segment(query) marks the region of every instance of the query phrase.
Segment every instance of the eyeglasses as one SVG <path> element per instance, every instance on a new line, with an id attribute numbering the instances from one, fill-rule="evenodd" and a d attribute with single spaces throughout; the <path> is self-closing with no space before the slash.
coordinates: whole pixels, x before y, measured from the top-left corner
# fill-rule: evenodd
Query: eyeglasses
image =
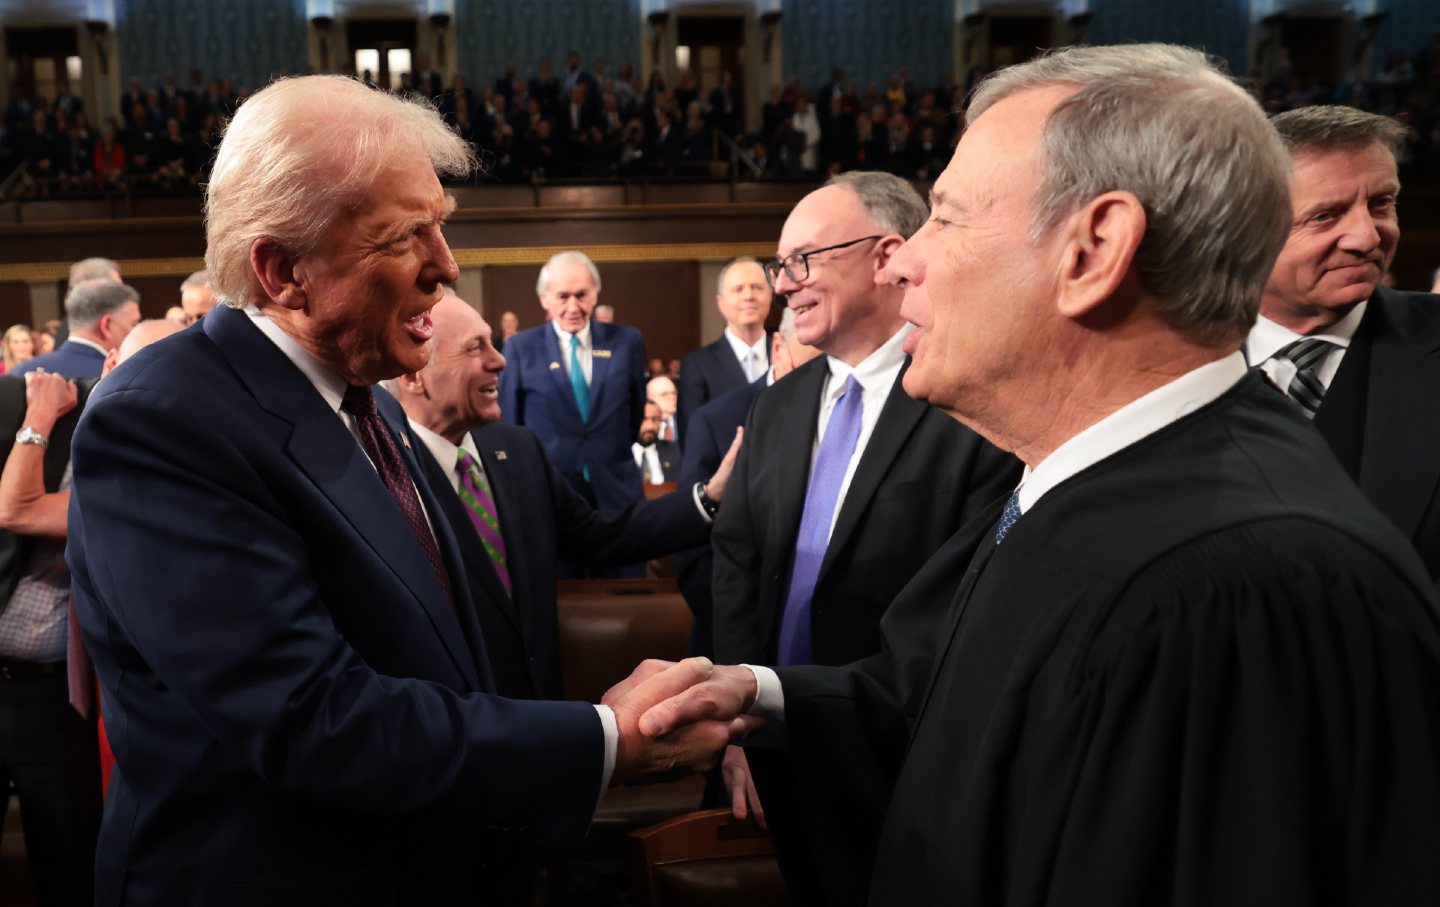
<path id="1" fill-rule="evenodd" d="M 884 235 L 872 235 L 831 246 L 792 254 L 783 259 L 775 259 L 764 264 L 764 270 L 770 286 L 773 290 L 782 271 L 792 282 L 801 283 L 808 279 L 810 271 L 809 258 L 822 253 L 843 249 L 863 242 L 882 239 Z"/>

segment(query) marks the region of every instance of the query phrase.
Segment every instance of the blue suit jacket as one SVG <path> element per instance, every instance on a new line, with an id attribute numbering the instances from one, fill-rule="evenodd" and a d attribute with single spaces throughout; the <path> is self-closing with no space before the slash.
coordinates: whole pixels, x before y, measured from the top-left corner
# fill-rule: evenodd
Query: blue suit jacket
<path id="1" fill-rule="evenodd" d="M 22 375 L 39 367 L 67 378 L 99 378 L 106 356 L 88 345 L 67 340 L 52 352 L 43 356 L 36 357 L 16 367 L 10 374 Z"/>
<path id="2" fill-rule="evenodd" d="M 99 674 L 107 730 L 116 760 L 97 858 L 97 904 L 473 904 L 487 839 L 575 842 L 584 834 L 598 797 L 603 758 L 603 731 L 592 707 L 579 703 L 515 703 L 487 694 L 490 672 L 473 612 L 448 602 L 414 535 L 353 436 L 298 369 L 240 311 L 221 307 L 194 328 L 138 353 L 93 395 L 74 437 L 69 559 L 79 620 Z M 454 540 L 443 519 L 431 518 L 459 602 L 471 595 Z M 389 400 L 383 410 L 398 439 L 404 435 L 403 415 Z M 427 482 L 415 481 L 428 514 L 441 512 Z M 401 452 L 417 478 L 412 444 Z"/>
<path id="3" fill-rule="evenodd" d="M 505 345 L 507 364 L 500 381 L 500 397 L 504 421 L 530 428 L 541 440 L 551 461 L 573 487 L 583 489 L 582 468 L 587 467 L 596 503 L 601 509 L 618 510 L 643 498 L 642 484 L 630 450 L 643 417 L 645 401 L 645 352 L 640 332 L 631 326 L 590 321 L 593 353 L 589 420 L 582 423 L 554 329 L 549 323 L 515 334 Z"/>
<path id="4" fill-rule="evenodd" d="M 729 392 L 747 384 L 745 373 L 727 338 L 723 334 L 718 340 L 686 355 L 682 360 L 679 384 L 678 427 L 683 441 L 688 444 L 689 422 L 697 409 Z M 772 332 L 766 331 L 765 351 L 767 365 L 769 361 Z M 720 454 L 728 449 L 728 441 Z"/>
<path id="5" fill-rule="evenodd" d="M 495 502 L 513 587 L 513 599 L 507 596 L 457 494 L 442 495 L 442 506 L 455 533 L 466 568 L 499 692 L 518 698 L 553 698 L 561 696 L 562 681 L 556 621 L 556 559 L 599 567 L 649 560 L 681 547 L 708 542 L 709 526 L 697 509 L 689 486 L 652 501 L 641 501 L 619 511 L 596 511 L 569 485 L 551 463 L 537 437 L 525 428 L 497 423 L 472 432 Z M 433 489 L 448 488 L 449 480 L 426 448 L 417 448 Z"/>

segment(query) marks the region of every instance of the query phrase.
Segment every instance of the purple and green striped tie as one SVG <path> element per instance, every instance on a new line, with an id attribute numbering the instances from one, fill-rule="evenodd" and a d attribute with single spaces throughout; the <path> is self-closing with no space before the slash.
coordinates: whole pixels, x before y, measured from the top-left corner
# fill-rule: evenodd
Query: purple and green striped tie
<path id="1" fill-rule="evenodd" d="M 508 594 L 513 595 L 505 543 L 500 531 L 495 505 L 488 483 L 475 460 L 468 452 L 461 450 L 456 465 L 460 482 L 459 495 L 503 586 Z"/>

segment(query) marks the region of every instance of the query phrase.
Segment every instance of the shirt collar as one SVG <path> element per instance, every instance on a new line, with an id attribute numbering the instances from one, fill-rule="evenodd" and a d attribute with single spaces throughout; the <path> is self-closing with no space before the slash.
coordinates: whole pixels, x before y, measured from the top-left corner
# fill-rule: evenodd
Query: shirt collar
<path id="1" fill-rule="evenodd" d="M 829 388 L 835 393 L 852 374 L 863 389 L 871 389 L 883 385 L 887 390 L 894 379 L 887 383 L 883 380 L 889 372 L 897 371 L 904 363 L 906 355 L 903 349 L 904 342 L 915 327 L 907 322 L 898 332 L 853 368 L 835 357 L 827 356 L 828 366 L 834 380 Z"/>
<path id="2" fill-rule="evenodd" d="M 767 337 L 763 329 L 760 338 L 754 345 L 747 344 L 727 326 L 724 331 L 723 335 L 728 342 L 737 359 L 743 363 L 748 355 L 753 352 L 767 359 L 765 350 Z"/>
<path id="3" fill-rule="evenodd" d="M 1018 489 L 1021 512 L 1026 512 L 1047 492 L 1087 468 L 1177 421 L 1184 416 L 1214 401 L 1245 377 L 1248 365 L 1238 351 L 1223 358 L 1203 365 L 1133 401 L 1066 441 L 1033 469 L 1026 467 Z"/>
<path id="4" fill-rule="evenodd" d="M 93 349 L 99 352 L 103 356 L 108 356 L 108 352 L 104 346 L 97 342 L 83 337 L 76 336 L 72 334 L 67 338 L 67 342 L 73 343 Z"/>
<path id="5" fill-rule="evenodd" d="M 458 479 L 456 469 L 461 451 L 469 454 L 480 469 L 480 461 L 472 433 L 467 431 L 462 438 L 461 444 L 457 446 L 435 432 L 411 419 L 406 418 L 417 437 L 431 453 L 437 463 L 452 481 L 452 484 L 458 487 Z"/>
<path id="6" fill-rule="evenodd" d="M 573 335 L 580 339 L 580 348 L 588 351 L 591 347 L 591 324 L 587 319 L 586 326 Z M 556 321 L 550 321 L 551 327 L 565 350 L 569 351 L 571 334 L 560 327 Z"/>
<path id="7" fill-rule="evenodd" d="M 1261 315 L 1258 319 L 1255 326 L 1247 337 L 1246 348 L 1248 362 L 1258 365 L 1268 360 L 1286 346 L 1301 338 L 1299 334 Z M 1364 315 L 1368 304 L 1368 299 L 1357 304 L 1342 318 L 1324 331 L 1304 336 L 1314 337 L 1326 340 L 1343 349 L 1347 349 Z"/>
<path id="8" fill-rule="evenodd" d="M 338 414 L 349 384 L 334 371 L 322 363 L 252 303 L 245 306 L 243 310 L 259 330 L 277 346 L 280 350 L 305 376 L 323 397 L 330 409 Z"/>

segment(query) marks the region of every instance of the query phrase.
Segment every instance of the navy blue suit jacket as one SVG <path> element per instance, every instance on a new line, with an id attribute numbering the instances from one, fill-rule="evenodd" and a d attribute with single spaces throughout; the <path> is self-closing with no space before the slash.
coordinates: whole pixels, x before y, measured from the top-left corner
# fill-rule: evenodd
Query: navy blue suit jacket
<path id="1" fill-rule="evenodd" d="M 690 418 L 685 441 L 680 487 L 689 488 L 696 482 L 704 482 L 714 473 L 734 439 L 736 429 L 743 426 L 754 400 L 767 387 L 767 377 L 763 376 L 755 381 L 730 390 L 697 409 Z M 713 568 L 713 549 L 707 544 L 677 552 L 675 560 L 677 583 L 694 617 L 691 638 L 691 654 L 713 657 L 713 601 L 711 591 L 711 576 Z"/>
<path id="2" fill-rule="evenodd" d="M 240 311 L 220 306 L 197 327 L 147 348 L 106 379 L 89 403 L 74 436 L 69 558 L 79 619 L 100 678 L 106 727 L 116 758 L 97 857 L 97 904 L 472 904 L 479 896 L 486 840 L 574 843 L 585 833 L 599 794 L 604 745 L 600 720 L 586 703 L 516 703 L 493 696 L 483 641 L 470 608 L 451 607 L 419 543 L 357 442 L 309 381 Z M 443 519 L 431 518 L 458 602 L 471 595 L 453 535 Z M 409 444 L 400 448 L 429 515 L 440 513 Z M 392 399 L 380 401 L 393 434 L 403 439 L 406 425 Z"/>
<path id="3" fill-rule="evenodd" d="M 68 340 L 52 352 L 43 356 L 36 357 L 16 367 L 10 374 L 22 375 L 39 367 L 67 378 L 99 378 L 106 355 L 87 345 Z"/>
<path id="4" fill-rule="evenodd" d="M 678 393 L 677 422 L 683 443 L 688 443 L 689 420 L 697 409 L 724 394 L 747 384 L 745 373 L 727 338 L 723 334 L 718 340 L 688 354 L 682 359 Z M 765 360 L 769 363 L 771 332 L 766 331 Z M 722 456 L 728 448 L 728 441 L 721 451 Z"/>
<path id="5" fill-rule="evenodd" d="M 508 365 L 500 380 L 500 397 L 504 421 L 530 428 L 541 440 L 552 463 L 577 491 L 583 488 L 582 468 L 587 467 L 596 503 L 601 509 L 618 510 L 644 497 L 641 482 L 631 451 L 643 416 L 645 400 L 645 352 L 640 332 L 631 326 L 590 321 L 593 356 L 589 420 L 582 423 L 554 327 L 549 323 L 515 334 L 504 346 Z"/>
<path id="6" fill-rule="evenodd" d="M 448 493 L 448 478 L 425 447 L 416 448 L 455 533 L 467 571 L 499 692 L 517 698 L 558 698 L 563 691 L 556 621 L 556 559 L 599 567 L 643 561 L 708 540 L 709 526 L 695 505 L 689 486 L 653 501 L 642 501 L 619 511 L 596 511 L 569 485 L 551 463 L 534 432 L 502 422 L 471 432 L 494 497 L 512 582 L 513 599 L 505 595 L 491 561 L 457 495 Z"/>

